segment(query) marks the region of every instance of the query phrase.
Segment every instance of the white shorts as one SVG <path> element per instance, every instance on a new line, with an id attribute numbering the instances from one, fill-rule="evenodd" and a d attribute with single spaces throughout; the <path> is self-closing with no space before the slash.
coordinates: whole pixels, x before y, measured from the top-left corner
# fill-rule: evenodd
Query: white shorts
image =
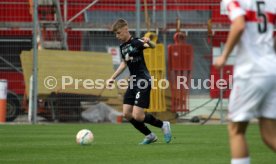
<path id="1" fill-rule="evenodd" d="M 235 79 L 234 81 L 233 88 L 231 92 L 229 103 L 229 108 L 228 119 L 233 122 L 239 122 L 250 121 L 250 119 L 263 117 L 265 118 L 276 119 L 276 75 L 271 77 L 263 77 L 244 79 Z"/>

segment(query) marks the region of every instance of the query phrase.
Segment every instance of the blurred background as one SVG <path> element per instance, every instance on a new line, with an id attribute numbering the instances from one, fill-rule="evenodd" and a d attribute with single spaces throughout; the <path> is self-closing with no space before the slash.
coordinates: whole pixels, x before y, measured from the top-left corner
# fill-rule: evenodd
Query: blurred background
<path id="1" fill-rule="evenodd" d="M 35 123 L 39 121 L 72 122 L 109 122 L 116 123 L 125 121 L 121 116 L 124 89 L 117 88 L 110 90 L 90 88 L 83 88 L 84 79 L 108 79 L 116 69 L 120 62 L 119 42 L 111 30 L 112 23 L 118 18 L 122 18 L 128 21 L 131 34 L 136 37 L 148 36 L 158 44 L 154 50 L 145 50 L 145 59 L 151 75 L 157 79 L 167 79 L 170 83 L 170 87 L 166 89 L 157 88 L 151 92 L 151 105 L 147 112 L 151 112 L 160 118 L 169 120 L 173 122 L 180 122 L 184 120 L 206 120 L 210 118 L 224 122 L 226 118 L 232 71 L 232 58 L 223 70 L 215 70 L 212 65 L 215 57 L 219 55 L 225 41 L 229 28 L 229 21 L 222 8 L 219 0 L 80 0 L 40 0 L 36 1 L 28 0 L 0 0 L 0 77 L 2 86 L 7 85 L 6 112 L 1 112 L 2 116 L 6 115 L 5 121 L 30 122 Z M 60 83 L 64 80 L 61 76 L 69 76 L 73 79 L 83 79 L 77 85 L 74 81 L 63 89 Z M 188 79 L 188 88 L 181 87 L 177 88 L 177 77 L 184 77 Z M 57 83 L 50 88 L 45 87 L 45 79 L 50 76 L 55 77 Z M 224 79 L 230 83 L 224 85 L 225 89 L 219 89 L 215 86 L 211 87 L 219 79 Z M 116 80 L 129 78 L 127 70 Z M 203 87 L 205 80 L 211 80 L 206 82 L 207 87 Z M 34 68 L 37 68 L 37 74 L 33 74 Z M 32 78 L 36 83 L 31 80 L 32 75 L 38 75 Z M 37 87 L 31 85 L 37 83 Z"/>

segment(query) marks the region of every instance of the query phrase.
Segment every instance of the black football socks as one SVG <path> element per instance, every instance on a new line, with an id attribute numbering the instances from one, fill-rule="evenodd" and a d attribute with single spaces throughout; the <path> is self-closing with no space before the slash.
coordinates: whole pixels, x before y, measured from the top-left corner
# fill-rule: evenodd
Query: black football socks
<path id="1" fill-rule="evenodd" d="M 128 121 L 135 127 L 135 128 L 146 136 L 150 134 L 151 132 L 148 128 L 144 123 L 145 122 L 140 122 L 132 118 L 132 119 Z"/>
<path id="2" fill-rule="evenodd" d="M 146 113 L 145 116 L 144 122 L 156 127 L 162 128 L 163 124 L 164 123 L 160 120 L 155 118 L 153 115 Z"/>

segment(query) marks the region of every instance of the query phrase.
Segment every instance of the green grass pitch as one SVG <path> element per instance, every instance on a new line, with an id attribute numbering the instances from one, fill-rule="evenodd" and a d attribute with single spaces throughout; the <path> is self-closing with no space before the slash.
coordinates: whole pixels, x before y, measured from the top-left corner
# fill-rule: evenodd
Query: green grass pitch
<path id="1" fill-rule="evenodd" d="M 132 164 L 229 164 L 230 159 L 228 141 L 227 129 L 226 125 L 196 125 L 172 124 L 173 138 L 171 144 L 164 144 L 162 133 L 159 128 L 149 127 L 158 135 L 159 139 L 156 143 L 149 145 L 137 145 L 143 138 L 129 123 L 117 124 L 83 124 L 56 124 L 34 125 L 0 125 L 0 164 L 12 163 L 21 164 L 63 164 L 61 163 L 70 164 Z M 265 147 L 260 139 L 259 131 L 257 125 L 250 125 L 247 137 L 249 141 L 252 164 L 271 164 L 276 162 L 276 155 L 266 147 Z M 78 131 L 84 128 L 90 129 L 94 133 L 95 139 L 93 143 L 89 146 L 81 146 L 76 144 L 75 140 L 75 136 Z"/>

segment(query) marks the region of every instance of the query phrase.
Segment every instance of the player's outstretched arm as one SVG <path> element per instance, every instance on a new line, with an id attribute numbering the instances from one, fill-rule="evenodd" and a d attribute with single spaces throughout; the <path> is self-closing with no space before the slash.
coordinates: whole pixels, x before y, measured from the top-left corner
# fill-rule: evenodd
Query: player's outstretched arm
<path id="1" fill-rule="evenodd" d="M 238 41 L 239 41 L 242 34 L 244 30 L 245 26 L 245 20 L 244 16 L 240 16 L 233 20 L 233 21 L 230 28 L 230 32 L 229 32 L 225 46 L 221 56 L 218 57 L 215 62 L 214 66 L 218 69 L 219 69 L 224 66 L 228 58 L 234 47 Z"/>
<path id="2" fill-rule="evenodd" d="M 127 65 L 125 61 L 123 60 L 120 64 L 116 71 L 114 73 L 110 78 L 110 79 L 107 80 L 107 85 L 111 85 L 118 76 L 123 72 Z"/>

